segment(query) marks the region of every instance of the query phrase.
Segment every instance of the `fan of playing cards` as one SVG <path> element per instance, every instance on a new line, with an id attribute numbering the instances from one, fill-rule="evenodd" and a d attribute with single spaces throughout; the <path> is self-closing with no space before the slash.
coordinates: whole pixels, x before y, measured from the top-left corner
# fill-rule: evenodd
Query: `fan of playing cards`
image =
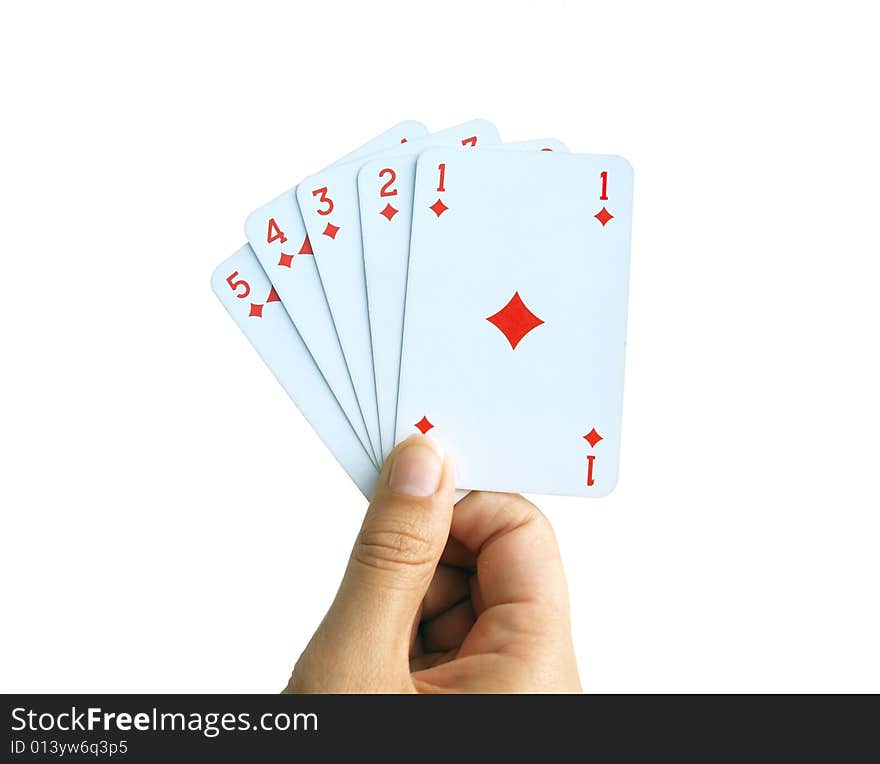
<path id="1" fill-rule="evenodd" d="M 561 141 L 549 139 L 503 144 L 493 124 L 477 120 L 433 134 L 416 121 L 402 122 L 250 214 L 245 224 L 248 243 L 215 270 L 211 283 L 219 299 L 328 448 L 365 495 L 371 496 L 381 465 L 395 444 L 418 431 L 431 435 L 451 457 L 459 489 L 602 496 L 613 490 L 618 474 L 632 198 L 632 168 L 620 157 L 569 153 Z"/>

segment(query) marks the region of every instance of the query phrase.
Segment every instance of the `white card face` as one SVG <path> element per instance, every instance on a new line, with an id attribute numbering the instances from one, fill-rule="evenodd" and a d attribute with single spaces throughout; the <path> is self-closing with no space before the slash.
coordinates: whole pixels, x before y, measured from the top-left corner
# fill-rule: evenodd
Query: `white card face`
<path id="1" fill-rule="evenodd" d="M 378 475 L 376 466 L 357 436 L 298 333 L 249 245 L 245 245 L 216 269 L 212 276 L 212 289 L 309 423 L 366 497 L 371 497 Z"/>
<path id="2" fill-rule="evenodd" d="M 327 300 L 371 441 L 381 443 L 380 454 L 390 452 L 392 432 L 386 432 L 386 442 L 382 442 L 381 437 L 369 320 L 358 199 L 357 177 L 362 162 L 357 161 L 335 166 L 304 180 L 297 188 L 297 196 Z M 412 142 L 389 152 L 389 157 L 417 151 L 431 145 L 464 144 L 469 146 L 496 143 L 498 138 L 497 128 L 484 120 L 475 120 Z M 399 189 L 389 173 L 383 179 L 387 194 Z M 386 202 L 395 199 L 393 195 L 386 197 Z"/>
<path id="3" fill-rule="evenodd" d="M 246 235 L 263 268 L 268 275 L 298 331 L 360 440 L 378 464 L 379 442 L 371 443 L 329 311 L 293 188 L 251 213 L 245 223 Z M 401 145 L 401 141 L 413 141 L 427 134 L 427 130 L 420 122 L 409 121 L 400 123 L 339 161 L 364 158 L 378 151 Z"/>
<path id="4" fill-rule="evenodd" d="M 554 138 L 541 138 L 500 144 L 495 146 L 483 147 L 498 150 L 542 151 L 547 152 L 555 152 L 568 153 L 568 147 L 561 141 Z"/>
<path id="5" fill-rule="evenodd" d="M 358 173 L 358 186 L 362 242 L 379 421 L 383 458 L 387 457 L 394 445 L 403 323 L 416 165 L 420 147 L 415 147 L 414 151 L 376 158 L 363 164 Z M 565 145 L 556 139 L 544 139 L 503 144 L 493 144 L 482 138 L 477 145 L 499 150 L 567 151 Z M 425 141 L 431 141 L 437 136 L 431 135 Z M 447 145 L 456 145 L 455 138 Z"/>
<path id="6" fill-rule="evenodd" d="M 429 431 L 449 452 L 457 471 L 457 488 L 600 496 L 613 490 L 618 474 L 632 198 L 632 169 L 622 157 L 531 152 L 427 150 L 418 157 L 396 433 L 398 441 L 418 429 Z"/>

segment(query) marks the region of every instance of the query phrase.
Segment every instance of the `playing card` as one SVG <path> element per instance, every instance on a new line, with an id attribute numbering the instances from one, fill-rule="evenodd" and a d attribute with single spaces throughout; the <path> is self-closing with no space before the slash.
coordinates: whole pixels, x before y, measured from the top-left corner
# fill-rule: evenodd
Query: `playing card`
<path id="1" fill-rule="evenodd" d="M 618 476 L 632 196 L 632 169 L 622 157 L 536 152 L 460 151 L 433 149 L 421 153 L 417 166 L 396 432 L 398 441 L 417 429 L 431 434 L 447 449 L 457 470 L 457 488 L 600 496 L 612 491 Z"/>
<path id="2" fill-rule="evenodd" d="M 393 156 L 382 155 L 363 164 L 358 173 L 358 188 L 364 265 L 382 454 L 386 459 L 394 444 L 407 269 L 411 228 L 413 195 L 417 156 L 423 148 L 416 146 L 410 152 L 395 151 Z M 535 140 L 491 145 L 492 150 L 521 150 L 566 151 L 566 146 L 556 139 Z M 433 134 L 419 144 L 435 138 Z"/>
<path id="3" fill-rule="evenodd" d="M 366 291 L 357 180 L 361 160 L 333 166 L 305 180 L 297 187 L 297 196 L 326 297 L 371 442 L 382 443 L 380 454 L 390 451 L 390 432 L 386 432 L 386 442 L 381 442 Z M 475 120 L 412 142 L 391 152 L 390 157 L 401 151 L 416 151 L 426 146 L 451 144 L 472 146 L 495 143 L 499 140 L 496 128 L 484 120 Z M 383 206 L 384 214 L 393 220 L 396 215 L 393 202 L 399 192 L 392 169 L 382 176 Z"/>
<path id="4" fill-rule="evenodd" d="M 365 496 L 371 497 L 378 475 L 377 470 L 303 342 L 249 245 L 245 245 L 218 267 L 212 275 L 212 288 L 229 313 L 321 439 L 334 455 Z M 236 419 L 236 432 L 242 432 L 240 424 Z"/>
<path id="5" fill-rule="evenodd" d="M 566 145 L 558 139 L 552 138 L 544 138 L 540 139 L 533 139 L 503 143 L 490 146 L 485 146 L 479 147 L 488 149 L 497 150 L 538 151 L 551 152 L 560 152 L 567 153 L 568 149 Z"/>
<path id="6" fill-rule="evenodd" d="M 377 464 L 380 452 L 378 435 L 375 444 L 371 442 L 343 355 L 312 254 L 312 250 L 295 196 L 294 188 L 249 214 L 245 224 L 246 236 L 262 266 L 274 286 L 294 324 L 360 440 L 368 450 Z M 350 161 L 425 135 L 428 131 L 420 122 L 402 122 L 338 161 Z"/>

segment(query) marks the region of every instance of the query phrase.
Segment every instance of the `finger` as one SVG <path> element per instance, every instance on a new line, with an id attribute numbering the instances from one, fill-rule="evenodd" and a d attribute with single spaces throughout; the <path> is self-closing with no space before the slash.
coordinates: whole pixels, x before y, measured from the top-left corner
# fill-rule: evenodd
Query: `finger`
<path id="1" fill-rule="evenodd" d="M 470 599 L 475 615 L 478 616 L 485 610 L 486 606 L 481 591 L 478 577 L 475 574 L 468 577 L 468 583 Z"/>
<path id="2" fill-rule="evenodd" d="M 416 655 L 420 655 L 424 652 L 419 631 L 420 625 L 422 618 L 422 608 L 420 607 L 411 625 L 409 645 L 409 652 L 410 658 Z"/>
<path id="3" fill-rule="evenodd" d="M 422 624 L 421 631 L 424 649 L 428 653 L 447 651 L 459 647 L 475 623 L 475 616 L 469 600 L 466 600 L 446 611 L 433 620 Z"/>
<path id="4" fill-rule="evenodd" d="M 457 651 L 455 649 L 443 652 L 428 653 L 414 657 L 410 662 L 410 670 L 413 672 L 421 671 L 447 662 L 454 659 Z"/>
<path id="5" fill-rule="evenodd" d="M 411 629 L 448 538 L 454 499 L 454 480 L 452 470 L 439 448 L 431 439 L 422 435 L 414 435 L 396 447 L 387 460 L 377 483 L 376 490 L 353 549 L 346 572 L 336 598 L 320 630 L 322 639 L 333 642 L 330 649 L 361 654 L 366 661 L 377 655 L 392 655 L 404 660 L 408 657 Z"/>
<path id="6" fill-rule="evenodd" d="M 423 609 L 421 619 L 425 621 L 431 620 L 469 596 L 468 574 L 463 570 L 440 564 L 437 569 L 426 594 L 422 607 Z"/>
<path id="7" fill-rule="evenodd" d="M 445 565 L 469 570 L 473 570 L 476 564 L 476 555 L 468 549 L 456 538 L 450 536 L 441 558 L 441 564 Z"/>
<path id="8" fill-rule="evenodd" d="M 567 613 L 568 607 L 567 589 L 556 539 L 550 524 L 535 506 L 518 495 L 486 492 L 472 492 L 458 503 L 452 518 L 451 535 L 475 556 L 481 609 L 508 603 L 531 602 Z"/>

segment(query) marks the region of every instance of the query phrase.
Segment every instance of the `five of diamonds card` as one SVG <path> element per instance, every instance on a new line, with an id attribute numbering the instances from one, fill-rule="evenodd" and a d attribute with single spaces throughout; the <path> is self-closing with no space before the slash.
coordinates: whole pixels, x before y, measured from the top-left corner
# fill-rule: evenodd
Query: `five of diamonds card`
<path id="1" fill-rule="evenodd" d="M 212 285 L 216 295 L 313 428 L 361 491 L 370 498 L 382 464 L 396 443 L 419 431 L 435 439 L 450 456 L 459 489 L 600 497 L 612 491 L 618 479 L 633 180 L 631 166 L 621 157 L 571 153 L 555 138 L 502 144 L 494 124 L 477 120 L 434 133 L 414 120 L 400 123 L 251 213 L 244 224 L 248 242 L 214 270 Z"/>

